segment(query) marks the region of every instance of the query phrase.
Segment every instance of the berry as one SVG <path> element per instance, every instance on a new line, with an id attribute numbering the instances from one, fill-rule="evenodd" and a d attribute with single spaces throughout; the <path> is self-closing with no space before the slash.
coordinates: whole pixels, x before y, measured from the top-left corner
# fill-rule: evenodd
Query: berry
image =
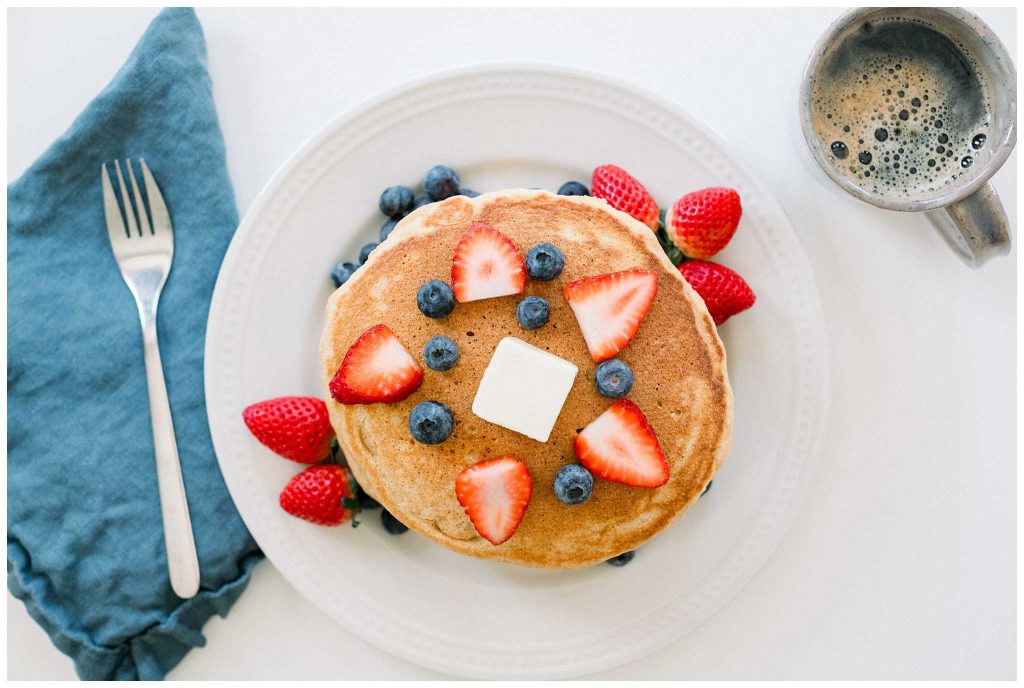
<path id="1" fill-rule="evenodd" d="M 564 267 L 564 257 L 560 249 L 549 243 L 541 243 L 531 248 L 526 257 L 525 265 L 528 276 L 532 279 L 546 281 L 554 279 L 560 275 Z"/>
<path id="2" fill-rule="evenodd" d="M 280 505 L 287 513 L 319 525 L 334 526 L 342 524 L 351 517 L 352 512 L 342 506 L 342 500 L 350 496 L 347 470 L 335 464 L 322 464 L 307 468 L 290 480 L 280 494 L 279 499 Z"/>
<path id="3" fill-rule="evenodd" d="M 400 535 L 410 530 L 389 512 L 386 510 L 382 510 L 381 515 L 381 522 L 383 527 L 386 532 L 392 535 Z"/>
<path id="4" fill-rule="evenodd" d="M 666 231 L 671 240 L 682 253 L 692 259 L 705 259 L 714 255 L 727 245 L 736 231 L 742 212 L 740 197 L 732 188 L 715 187 L 700 190 L 687 194 L 676 201 L 666 216 Z"/>
<path id="5" fill-rule="evenodd" d="M 360 492 L 358 503 L 361 510 L 373 510 L 381 508 L 381 504 L 372 497 L 364 492 Z"/>
<path id="6" fill-rule="evenodd" d="M 610 359 L 599 364 L 596 369 L 595 380 L 599 393 L 606 397 L 613 398 L 625 397 L 632 388 L 634 381 L 634 376 L 630 367 L 619 359 Z"/>
<path id="7" fill-rule="evenodd" d="M 362 333 L 348 350 L 341 365 L 329 385 L 332 396 L 342 404 L 392 403 L 403 400 L 417 390 L 422 382 L 422 371 L 391 330 L 383 324 L 379 324 Z"/>
<path id="8" fill-rule="evenodd" d="M 412 190 L 405 186 L 390 186 L 381 193 L 379 200 L 379 207 L 382 213 L 392 219 L 400 219 L 412 210 L 414 202 L 414 196 Z"/>
<path id="9" fill-rule="evenodd" d="M 481 223 L 474 223 L 464 232 L 455 250 L 451 272 L 451 284 L 456 300 L 463 303 L 495 297 L 522 293 L 525 286 L 526 274 L 523 261 L 511 240 L 492 226 Z"/>
<path id="10" fill-rule="evenodd" d="M 751 307 L 756 302 L 756 296 L 740 275 L 727 267 L 714 263 L 698 260 L 684 262 L 678 269 L 684 278 L 703 299 L 716 325 L 720 325 L 732 316 Z"/>
<path id="11" fill-rule="evenodd" d="M 494 545 L 499 545 L 511 538 L 523 517 L 532 495 L 532 479 L 525 464 L 510 455 L 480 462 L 462 471 L 456 478 L 456 496 L 479 534 Z"/>
<path id="12" fill-rule="evenodd" d="M 554 482 L 554 492 L 559 500 L 568 505 L 580 504 L 590 498 L 593 487 L 593 476 L 586 468 L 578 464 L 571 464 L 561 468 L 556 475 Z"/>
<path id="13" fill-rule="evenodd" d="M 347 281 L 356 272 L 358 266 L 350 262 L 339 262 L 331 271 L 331 278 L 335 288 L 339 287 Z"/>
<path id="14" fill-rule="evenodd" d="M 429 318 L 441 318 L 450 314 L 455 306 L 455 296 L 453 290 L 448 284 L 436 279 L 432 279 L 420 287 L 417 293 L 417 305 L 420 311 Z"/>
<path id="15" fill-rule="evenodd" d="M 657 230 L 659 222 L 659 208 L 644 186 L 623 169 L 614 165 L 603 165 L 594 170 L 592 180 L 592 196 L 606 200 L 612 207 L 628 214 L 653 230 Z"/>
<path id="16" fill-rule="evenodd" d="M 622 567 L 632 561 L 636 553 L 635 551 L 628 551 L 606 561 L 607 564 L 617 567 Z"/>
<path id="17" fill-rule="evenodd" d="M 563 287 L 563 293 L 575 315 L 583 336 L 594 361 L 600 362 L 613 357 L 626 346 L 636 334 L 642 321 L 653 303 L 657 290 L 658 277 L 654 271 L 628 270 L 581 279 Z"/>
<path id="18" fill-rule="evenodd" d="M 415 406 L 409 416 L 408 427 L 414 439 L 424 444 L 432 445 L 441 443 L 448 439 L 453 429 L 453 416 L 451 411 L 447 406 L 435 401 L 424 401 Z"/>
<path id="19" fill-rule="evenodd" d="M 454 341 L 448 337 L 442 336 L 437 336 L 428 341 L 424 347 L 423 354 L 426 365 L 433 370 L 440 371 L 446 371 L 455 366 L 459 359 L 459 351 Z"/>
<path id="20" fill-rule="evenodd" d="M 563 184 L 558 190 L 558 195 L 569 196 L 589 196 L 590 193 L 587 187 L 582 183 L 575 181 L 570 181 Z"/>
<path id="21" fill-rule="evenodd" d="M 280 456 L 301 463 L 311 464 L 316 463 L 330 455 L 331 443 L 335 433 L 331 425 L 326 405 L 322 400 L 310 397 L 280 397 L 256 403 L 245 408 L 242 415 L 245 424 L 258 441 Z"/>
<path id="22" fill-rule="evenodd" d="M 385 241 L 400 221 L 396 219 L 390 218 L 381 225 L 379 234 L 381 242 Z"/>
<path id="23" fill-rule="evenodd" d="M 359 255 L 359 261 L 360 265 L 364 264 L 367 260 L 370 254 L 378 245 L 377 243 L 368 243 L 361 248 Z"/>
<path id="24" fill-rule="evenodd" d="M 479 196 L 480 194 L 479 192 L 469 189 L 459 189 L 458 195 L 464 196 L 470 198 L 474 198 Z"/>
<path id="25" fill-rule="evenodd" d="M 708 483 L 700 495 L 701 497 L 708 493 L 711 489 L 713 484 L 713 480 Z"/>
<path id="26" fill-rule="evenodd" d="M 424 196 L 416 200 L 413 207 L 414 210 L 434 202 L 429 196 Z"/>
<path id="27" fill-rule="evenodd" d="M 597 477 L 610 481 L 638 487 L 657 487 L 665 484 L 669 478 L 669 466 L 652 428 L 636 404 L 626 399 L 619 399 L 574 438 L 574 452 L 581 463 Z"/>
<path id="28" fill-rule="evenodd" d="M 436 165 L 427 172 L 422 183 L 423 188 L 432 201 L 439 201 L 458 194 L 460 183 L 459 177 L 452 168 L 444 165 Z"/>
<path id="29" fill-rule="evenodd" d="M 536 296 L 528 296 L 519 303 L 517 309 L 517 320 L 522 328 L 530 330 L 540 328 L 548 322 L 550 313 L 550 309 L 547 302 L 544 298 Z"/>

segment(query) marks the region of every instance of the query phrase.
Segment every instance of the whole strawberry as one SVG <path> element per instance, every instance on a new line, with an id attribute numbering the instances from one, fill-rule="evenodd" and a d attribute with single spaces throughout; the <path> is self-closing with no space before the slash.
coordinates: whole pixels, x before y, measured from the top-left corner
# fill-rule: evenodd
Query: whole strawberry
<path id="1" fill-rule="evenodd" d="M 641 183 L 620 167 L 613 165 L 603 165 L 593 170 L 591 196 L 604 199 L 613 207 L 631 216 L 656 231 L 659 224 L 659 209 L 653 198 Z"/>
<path id="2" fill-rule="evenodd" d="M 282 457 L 301 463 L 311 464 L 319 462 L 330 454 L 331 441 L 334 435 L 325 403 L 320 399 L 308 397 L 282 397 L 264 401 L 248 406 L 243 412 L 243 420 L 254 436 L 263 444 Z"/>
<path id="3" fill-rule="evenodd" d="M 319 525 L 336 526 L 346 522 L 352 515 L 351 510 L 343 506 L 342 501 L 351 496 L 347 470 L 336 464 L 323 464 L 309 467 L 291 479 L 280 494 L 279 501 L 281 506 L 287 513 Z"/>
<path id="4" fill-rule="evenodd" d="M 692 192 L 678 199 L 667 214 L 666 230 L 671 240 L 688 258 L 705 259 L 714 255 L 727 245 L 736 231 L 742 212 L 740 197 L 734 189 L 722 187 L 711 187 Z"/>
<path id="5" fill-rule="evenodd" d="M 683 263 L 678 269 L 686 280 L 703 299 L 716 325 L 720 325 L 732 316 L 751 307 L 756 302 L 755 294 L 739 274 L 725 266 L 701 260 L 694 260 Z"/>

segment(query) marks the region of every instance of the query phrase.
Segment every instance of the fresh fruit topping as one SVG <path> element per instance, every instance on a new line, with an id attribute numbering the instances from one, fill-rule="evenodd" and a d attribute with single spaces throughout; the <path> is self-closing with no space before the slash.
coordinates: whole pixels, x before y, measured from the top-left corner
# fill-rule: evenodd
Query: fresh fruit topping
<path id="1" fill-rule="evenodd" d="M 410 432 L 415 440 L 421 443 L 431 445 L 438 444 L 448 439 L 453 431 L 453 414 L 447 406 L 435 401 L 424 401 L 416 405 L 410 413 L 408 424 Z"/>
<path id="2" fill-rule="evenodd" d="M 383 527 L 386 532 L 392 535 L 402 535 L 410 529 L 402 523 L 389 512 L 386 510 L 382 510 L 381 515 L 381 522 Z"/>
<path id="3" fill-rule="evenodd" d="M 653 303 L 657 291 L 658 275 L 653 271 L 627 270 L 582 279 L 565 286 L 563 292 L 575 315 L 593 360 L 600 362 L 613 357 L 627 345 L 637 332 L 642 321 Z"/>
<path id="4" fill-rule="evenodd" d="M 499 545 L 508 540 L 515 532 L 524 515 L 532 494 L 532 482 L 530 474 L 525 464 L 510 455 L 480 462 L 462 471 L 456 478 L 456 496 L 479 534 L 494 545 Z"/>
<path id="5" fill-rule="evenodd" d="M 381 508 L 381 504 L 372 497 L 364 492 L 360 491 L 358 502 L 360 509 L 365 510 L 373 510 Z"/>
<path id="6" fill-rule="evenodd" d="M 713 187 L 692 192 L 677 200 L 667 215 L 666 232 L 673 242 L 688 258 L 705 259 L 714 255 L 727 245 L 736 231 L 742 212 L 740 197 L 734 189 L 722 187 Z"/>
<path id="7" fill-rule="evenodd" d="M 595 380 L 599 393 L 606 397 L 613 398 L 625 397 L 632 388 L 634 381 L 634 376 L 630 367 L 619 359 L 610 359 L 599 364 L 596 369 Z"/>
<path id="8" fill-rule="evenodd" d="M 424 347 L 423 354 L 425 363 L 430 369 L 438 371 L 446 371 L 455 366 L 459 359 L 459 351 L 457 346 L 453 340 L 444 336 L 437 336 L 428 341 Z"/>
<path id="9" fill-rule="evenodd" d="M 605 200 L 614 208 L 626 213 L 654 230 L 659 226 L 659 208 L 643 185 L 623 169 L 614 165 L 603 165 L 593 171 L 591 195 Z"/>
<path id="10" fill-rule="evenodd" d="M 607 560 L 606 563 L 615 567 L 621 567 L 626 565 L 632 561 L 636 553 L 635 551 L 627 551 L 617 556 Z"/>
<path id="11" fill-rule="evenodd" d="M 381 194 L 379 200 L 379 207 L 382 213 L 387 216 L 394 219 L 400 219 L 412 210 L 414 202 L 414 194 L 408 187 L 399 185 L 386 188 Z"/>
<path id="12" fill-rule="evenodd" d="M 368 243 L 361 248 L 359 255 L 359 261 L 360 265 L 364 264 L 367 260 L 370 254 L 378 245 L 377 243 Z"/>
<path id="13" fill-rule="evenodd" d="M 456 299 L 461 303 L 520 293 L 524 290 L 526 275 L 523 261 L 511 240 L 490 225 L 477 223 L 470 226 L 462 236 L 455 250 L 451 274 L 451 283 Z"/>
<path id="14" fill-rule="evenodd" d="M 336 526 L 348 520 L 353 513 L 342 505 L 342 500 L 351 496 L 347 470 L 335 464 L 322 464 L 307 468 L 290 480 L 280 494 L 279 501 L 280 505 L 287 513 L 319 525 Z"/>
<path id="15" fill-rule="evenodd" d="M 708 493 L 711 489 L 713 484 L 713 480 L 712 480 L 708 482 L 708 483 L 705 487 L 700 496 L 702 497 L 703 496 Z"/>
<path id="16" fill-rule="evenodd" d="M 568 181 L 561 186 L 557 191 L 558 195 L 569 196 L 589 196 L 590 193 L 587 187 L 583 184 L 577 181 Z"/>
<path id="17" fill-rule="evenodd" d="M 481 193 L 470 189 L 459 189 L 458 195 L 464 196 L 470 198 L 474 198 L 479 196 Z"/>
<path id="18" fill-rule="evenodd" d="M 350 262 L 338 262 L 331 271 L 331 276 L 332 282 L 336 288 L 345 283 L 357 270 L 358 266 Z"/>
<path id="19" fill-rule="evenodd" d="M 380 240 L 381 242 L 385 241 L 400 221 L 396 219 L 390 218 L 382 224 L 379 232 Z"/>
<path id="20" fill-rule="evenodd" d="M 256 439 L 278 455 L 300 463 L 316 463 L 330 455 L 334 433 L 325 403 L 320 399 L 309 397 L 280 397 L 253 404 L 243 410 L 243 420 Z"/>
<path id="21" fill-rule="evenodd" d="M 459 194 L 460 182 L 459 177 L 452 168 L 444 165 L 436 165 L 427 172 L 421 184 L 432 201 L 440 201 L 455 195 Z"/>
<path id="22" fill-rule="evenodd" d="M 564 267 L 564 256 L 559 248 L 549 243 L 541 243 L 531 248 L 526 257 L 525 265 L 528 276 L 532 279 L 546 281 L 554 279 L 560 275 Z"/>
<path id="23" fill-rule="evenodd" d="M 420 287 L 417 293 L 417 305 L 420 311 L 429 318 L 441 318 L 450 314 L 455 306 L 455 297 L 452 287 L 440 280 L 432 279 Z"/>
<path id="24" fill-rule="evenodd" d="M 558 499 L 566 505 L 576 505 L 584 502 L 591 497 L 593 486 L 593 476 L 586 468 L 578 464 L 570 464 L 561 468 L 556 475 L 554 482 L 554 491 Z"/>
<path id="25" fill-rule="evenodd" d="M 544 298 L 537 296 L 529 296 L 520 301 L 517 307 L 517 318 L 518 322 L 522 328 L 530 330 L 540 328 L 548 322 L 550 314 L 550 309 L 548 303 Z"/>
<path id="26" fill-rule="evenodd" d="M 574 438 L 574 452 L 584 466 L 596 476 L 609 481 L 640 487 L 657 487 L 665 484 L 669 478 L 669 466 L 653 430 L 636 404 L 626 399 L 619 399 Z"/>
<path id="27" fill-rule="evenodd" d="M 716 325 L 720 325 L 732 316 L 751 307 L 756 301 L 755 294 L 739 274 L 732 270 L 719 264 L 693 259 L 682 264 L 679 269 L 683 277 L 703 299 Z"/>
<path id="28" fill-rule="evenodd" d="M 348 350 L 340 367 L 329 385 L 332 396 L 342 404 L 394 403 L 405 399 L 419 388 L 423 376 L 420 368 L 391 330 L 383 324 L 379 324 L 362 333 Z"/>
<path id="29" fill-rule="evenodd" d="M 416 200 L 413 207 L 414 210 L 434 202 L 429 196 L 424 196 Z"/>

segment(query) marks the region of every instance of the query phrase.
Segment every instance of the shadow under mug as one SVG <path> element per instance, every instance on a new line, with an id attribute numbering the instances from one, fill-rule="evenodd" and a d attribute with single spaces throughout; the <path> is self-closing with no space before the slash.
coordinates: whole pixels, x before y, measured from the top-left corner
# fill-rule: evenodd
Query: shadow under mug
<path id="1" fill-rule="evenodd" d="M 862 8 L 850 11 L 836 19 L 816 44 L 804 73 L 800 93 L 800 112 L 802 132 L 813 158 L 828 177 L 841 188 L 862 201 L 884 209 L 907 212 L 925 211 L 928 218 L 955 252 L 970 266 L 978 267 L 992 257 L 1009 253 L 1011 245 L 1010 227 L 1005 211 L 989 180 L 1008 158 L 1016 142 L 1016 74 L 1014 66 L 1003 45 L 986 24 L 973 14 L 959 8 L 923 8 Z M 880 19 L 905 19 L 926 25 L 963 47 L 972 57 L 983 78 L 990 104 L 991 116 L 987 137 L 991 150 L 965 174 L 924 197 L 903 198 L 875 193 L 861 186 L 833 164 L 828 143 L 818 139 L 812 123 L 812 94 L 815 81 L 821 77 L 826 56 L 844 37 L 875 18 Z"/>

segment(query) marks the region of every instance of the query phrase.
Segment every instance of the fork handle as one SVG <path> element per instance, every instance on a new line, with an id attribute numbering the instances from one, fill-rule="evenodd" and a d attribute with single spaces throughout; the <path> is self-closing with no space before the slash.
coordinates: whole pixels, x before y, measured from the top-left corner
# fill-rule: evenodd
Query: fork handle
<path id="1" fill-rule="evenodd" d="M 199 589 L 200 573 L 171 414 L 158 345 L 154 313 L 144 313 L 142 319 L 145 364 L 154 443 L 158 484 L 170 582 L 173 590 L 179 598 L 192 598 Z"/>

